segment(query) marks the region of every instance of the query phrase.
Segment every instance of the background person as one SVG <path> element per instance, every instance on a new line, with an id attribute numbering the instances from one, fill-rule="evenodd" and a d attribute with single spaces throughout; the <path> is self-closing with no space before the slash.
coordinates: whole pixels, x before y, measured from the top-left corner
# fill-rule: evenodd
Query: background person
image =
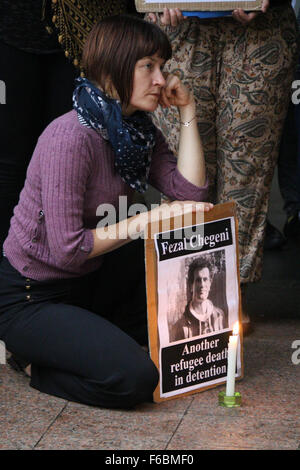
<path id="1" fill-rule="evenodd" d="M 239 231 L 240 276 L 243 291 L 247 283 L 257 281 L 261 278 L 264 239 L 270 191 L 284 122 L 287 112 L 297 57 L 298 35 L 295 14 L 288 0 L 264 0 L 261 12 L 246 13 L 242 10 L 234 10 L 231 16 L 201 19 L 197 12 L 185 19 L 179 10 L 165 10 L 163 15 L 148 14 L 149 19 L 158 23 L 168 34 L 172 44 L 173 56 L 165 70 L 176 74 L 195 94 L 198 127 L 203 142 L 208 176 L 210 181 L 209 198 L 213 203 L 222 203 L 232 199 L 236 202 Z M 179 119 L 167 109 L 156 109 L 154 122 L 162 131 L 173 152 L 178 151 Z M 250 322 L 243 305 L 243 323 Z"/>
<path id="2" fill-rule="evenodd" d="M 189 200 L 188 209 L 207 197 L 207 186 L 203 152 L 195 118 L 195 105 L 193 96 L 175 76 L 164 77 L 161 70 L 171 55 L 171 47 L 166 35 L 156 26 L 134 17 L 117 16 L 107 18 L 95 26 L 89 36 L 84 49 L 83 60 L 87 79 L 80 78 L 73 97 L 75 109 L 53 121 L 40 137 L 29 165 L 26 180 L 13 216 L 8 236 L 4 244 L 5 255 L 0 266 L 0 336 L 17 363 L 19 358 L 31 364 L 31 386 L 41 391 L 73 401 L 105 407 L 129 407 L 151 398 L 157 383 L 157 370 L 147 354 L 139 345 L 147 341 L 145 284 L 140 273 L 144 253 L 130 244 L 129 256 L 113 253 L 141 233 L 149 220 L 158 220 L 165 205 L 98 229 L 97 207 L 109 203 L 118 210 L 119 196 L 132 198 L 134 191 L 145 192 L 148 182 L 174 200 L 179 214 L 185 211 L 185 200 Z M 177 161 L 147 114 L 155 110 L 159 104 L 166 107 L 178 106 L 182 122 L 180 146 Z M 130 336 L 113 324 L 110 312 L 119 310 L 123 315 L 123 328 Z M 203 203 L 202 210 L 209 210 L 213 204 Z M 99 302 L 94 304 L 95 292 Z"/>
<path id="3" fill-rule="evenodd" d="M 278 179 L 280 191 L 284 202 L 284 210 L 286 214 L 286 220 L 283 231 L 286 238 L 292 240 L 300 241 L 300 116 L 299 118 L 300 108 L 299 102 L 300 94 L 296 92 L 294 99 L 290 101 L 288 112 L 281 142 L 278 166 Z M 298 89 L 300 84 L 300 53 L 298 53 L 298 63 L 296 72 L 294 78 L 294 83 L 298 84 Z M 300 31 L 300 9 L 299 7 L 297 18 L 299 29 Z M 293 87 L 293 95 L 296 90 Z"/>
<path id="4" fill-rule="evenodd" d="M 280 145 L 278 164 L 278 182 L 281 195 L 284 203 L 283 207 L 286 217 L 286 221 L 283 228 L 283 235 L 277 228 L 273 226 L 267 221 L 266 233 L 264 249 L 279 249 L 286 244 L 288 240 L 300 241 L 300 142 L 300 125 L 299 116 L 297 121 L 297 112 L 299 115 L 299 103 L 297 103 L 299 95 L 293 86 L 292 93 L 292 98 L 290 101 Z M 300 31 L 300 0 L 292 2 L 297 16 L 298 27 Z M 300 56 L 298 53 L 298 63 L 293 84 L 296 84 L 300 77 Z"/>

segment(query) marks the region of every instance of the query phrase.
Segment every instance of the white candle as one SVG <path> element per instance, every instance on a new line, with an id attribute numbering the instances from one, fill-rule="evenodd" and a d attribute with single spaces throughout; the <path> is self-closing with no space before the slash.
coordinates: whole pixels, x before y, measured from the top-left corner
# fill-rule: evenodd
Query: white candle
<path id="1" fill-rule="evenodd" d="M 238 337 L 239 325 L 237 321 L 233 328 L 233 335 L 229 337 L 228 352 L 227 375 L 226 392 L 226 396 L 234 396 L 235 388 L 235 381 L 236 363 L 237 353 Z"/>

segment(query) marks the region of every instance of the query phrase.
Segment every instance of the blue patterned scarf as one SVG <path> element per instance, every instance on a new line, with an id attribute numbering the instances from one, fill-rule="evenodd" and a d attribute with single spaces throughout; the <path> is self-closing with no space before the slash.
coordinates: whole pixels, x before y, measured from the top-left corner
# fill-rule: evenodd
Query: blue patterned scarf
<path id="1" fill-rule="evenodd" d="M 77 78 L 77 86 L 73 95 L 73 108 L 77 111 L 79 120 L 84 125 L 97 131 L 111 143 L 115 157 L 114 163 L 116 169 L 124 181 L 132 187 L 135 191 L 144 192 L 147 188 L 147 180 L 150 166 L 152 150 L 155 144 L 155 127 L 146 113 L 139 111 L 130 116 L 122 116 L 122 109 L 119 101 L 109 97 L 85 78 Z"/>

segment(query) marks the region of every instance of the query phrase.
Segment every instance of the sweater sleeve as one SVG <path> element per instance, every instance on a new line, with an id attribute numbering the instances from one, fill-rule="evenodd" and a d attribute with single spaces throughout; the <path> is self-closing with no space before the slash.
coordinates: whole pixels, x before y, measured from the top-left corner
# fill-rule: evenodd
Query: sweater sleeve
<path id="1" fill-rule="evenodd" d="M 41 146 L 42 152 L 40 159 L 42 201 L 45 220 L 47 237 L 51 253 L 58 267 L 62 267 L 77 270 L 86 260 L 93 247 L 93 235 L 90 229 L 85 229 L 83 219 L 84 197 L 87 181 L 92 170 L 92 152 L 90 148 L 88 135 L 72 128 L 66 130 L 63 125 L 57 125 L 50 135 L 45 135 Z"/>
<path id="2" fill-rule="evenodd" d="M 156 143 L 153 153 L 151 163 L 149 175 L 149 183 L 165 195 L 172 200 L 192 200 L 198 202 L 206 201 L 208 196 L 208 181 L 206 180 L 205 186 L 199 187 L 189 182 L 180 172 L 177 167 L 177 160 L 174 155 L 170 150 L 161 132 L 157 128 Z"/>

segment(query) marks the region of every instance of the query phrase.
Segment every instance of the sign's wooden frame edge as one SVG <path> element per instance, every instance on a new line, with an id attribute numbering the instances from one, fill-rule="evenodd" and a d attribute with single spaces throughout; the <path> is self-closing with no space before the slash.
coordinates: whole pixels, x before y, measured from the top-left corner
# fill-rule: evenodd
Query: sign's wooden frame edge
<path id="1" fill-rule="evenodd" d="M 226 2 L 219 1 L 217 2 L 203 1 L 193 2 L 184 3 L 179 1 L 177 2 L 175 1 L 171 3 L 160 2 L 154 3 L 146 3 L 145 0 L 135 0 L 136 10 L 141 13 L 152 12 L 162 12 L 165 7 L 172 8 L 178 8 L 182 10 L 189 11 L 228 11 L 233 10 L 237 8 L 241 8 L 246 11 L 250 11 L 261 10 L 262 6 L 262 0 L 257 0 L 251 1 L 245 0 L 241 0 Z"/>

